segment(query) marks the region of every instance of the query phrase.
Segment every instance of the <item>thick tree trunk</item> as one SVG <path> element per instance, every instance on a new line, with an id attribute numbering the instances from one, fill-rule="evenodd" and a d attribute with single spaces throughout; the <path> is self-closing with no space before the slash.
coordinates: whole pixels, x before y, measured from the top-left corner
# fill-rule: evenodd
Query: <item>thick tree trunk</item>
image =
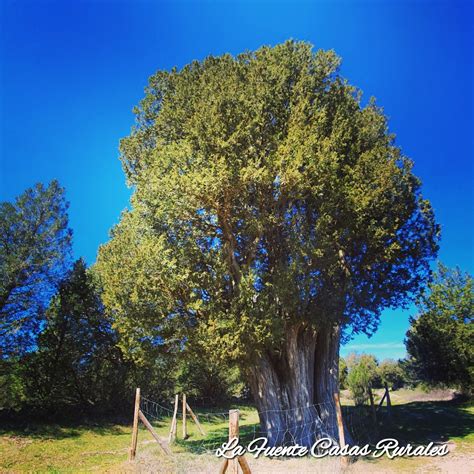
<path id="1" fill-rule="evenodd" d="M 266 436 L 270 445 L 297 444 L 310 447 L 320 437 L 329 437 L 339 441 L 334 400 L 334 393 L 338 391 L 338 367 L 340 332 L 339 327 L 327 327 L 316 330 L 303 324 L 298 324 L 287 329 L 286 342 L 281 354 L 277 357 L 267 354 L 262 356 L 254 367 L 250 370 L 249 377 L 250 387 L 258 408 L 262 432 L 259 436 Z"/>
<path id="2" fill-rule="evenodd" d="M 321 418 L 328 429 L 328 435 L 339 442 L 339 434 L 337 424 L 337 417 L 335 408 L 334 393 L 339 392 L 339 359 L 340 337 L 340 328 L 337 326 L 318 333 L 315 356 L 315 399 L 317 403 L 321 404 L 319 412 Z"/>

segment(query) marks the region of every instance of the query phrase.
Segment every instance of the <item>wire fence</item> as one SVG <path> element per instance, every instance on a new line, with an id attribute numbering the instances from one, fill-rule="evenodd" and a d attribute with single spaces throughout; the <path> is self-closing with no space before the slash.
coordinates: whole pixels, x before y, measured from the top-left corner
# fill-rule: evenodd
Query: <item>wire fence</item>
<path id="1" fill-rule="evenodd" d="M 324 438 L 329 438 L 334 445 L 339 445 L 339 438 L 337 430 L 336 409 L 334 400 L 302 407 L 290 408 L 283 410 L 274 410 L 260 411 L 247 407 L 241 410 L 239 425 L 239 444 L 245 446 L 260 438 L 266 438 L 269 445 L 288 446 L 296 445 L 309 446 Z M 198 410 L 194 412 L 204 429 L 205 434 L 201 434 L 198 430 L 190 429 L 188 438 L 175 440 L 175 444 L 195 453 L 214 453 L 229 439 L 229 411 Z M 383 407 L 377 413 L 376 421 L 370 406 L 354 406 L 342 405 L 342 412 L 346 443 L 352 445 L 371 444 L 377 440 L 380 423 L 384 423 L 387 415 Z M 171 427 L 171 422 L 175 410 L 173 405 L 167 406 L 145 397 L 140 398 L 140 410 L 153 425 L 158 428 Z M 182 419 L 183 414 L 180 402 L 177 407 L 177 420 Z"/>

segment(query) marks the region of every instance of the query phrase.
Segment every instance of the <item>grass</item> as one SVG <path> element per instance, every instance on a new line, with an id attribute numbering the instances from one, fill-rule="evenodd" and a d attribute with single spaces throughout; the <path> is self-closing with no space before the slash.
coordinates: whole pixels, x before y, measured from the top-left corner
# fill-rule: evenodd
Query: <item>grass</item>
<path id="1" fill-rule="evenodd" d="M 129 427 L 117 425 L 101 426 L 83 426 L 33 425 L 26 430 L 10 430 L 1 432 L 0 445 L 0 468 L 2 472 L 73 472 L 93 470 L 105 470 L 126 460 L 127 452 L 126 448 L 129 443 L 131 432 Z M 141 433 L 142 437 L 147 433 Z"/>
<path id="2" fill-rule="evenodd" d="M 75 472 L 174 472 L 215 472 L 220 460 L 202 452 L 218 447 L 227 436 L 228 421 L 225 415 L 204 414 L 197 409 L 206 437 L 202 436 L 189 418 L 188 425 L 189 438 L 185 441 L 181 440 L 181 423 L 178 424 L 178 439 L 173 448 L 174 456 L 172 460 L 164 458 L 156 443 L 144 428 L 140 428 L 137 463 L 127 463 L 131 431 L 130 426 L 103 423 L 78 425 L 32 424 L 22 428 L 0 429 L 0 473 L 40 472 L 59 473 Z M 392 437 L 413 444 L 427 444 L 431 441 L 449 441 L 456 451 L 443 460 L 438 458 L 407 458 L 394 460 L 382 459 L 377 460 L 367 459 L 357 462 L 348 470 L 356 472 L 408 472 L 420 467 L 433 465 L 468 455 L 474 449 L 474 408 L 471 404 L 445 400 L 437 401 L 417 401 L 416 397 L 423 398 L 424 394 L 411 391 L 400 391 L 393 394 L 394 403 L 391 423 L 380 413 L 376 438 Z M 325 473 L 324 462 L 312 459 L 287 461 L 249 458 L 249 462 L 256 472 L 302 472 L 319 472 L 313 468 L 317 465 Z M 240 426 L 241 438 L 251 438 L 258 427 L 258 417 L 255 410 L 247 406 L 240 406 Z M 154 425 L 159 436 L 167 438 L 171 419 L 166 418 Z M 355 417 L 368 433 L 376 431 L 370 428 L 369 412 Z M 351 424 L 350 414 L 354 415 L 358 409 L 346 405 L 345 410 L 347 423 Z"/>
<path id="3" fill-rule="evenodd" d="M 110 424 L 90 425 L 73 425 L 39 424 L 33 423 L 24 428 L 0 429 L 0 472 L 78 472 L 122 470 L 122 465 L 127 461 L 131 437 L 131 426 Z M 184 442 L 181 438 L 181 423 L 178 423 L 178 438 L 172 450 L 178 456 L 187 455 L 197 455 L 216 448 L 228 437 L 228 419 L 223 411 L 219 416 L 201 414 L 200 421 L 207 436 L 201 435 L 189 416 L 187 425 L 188 439 Z M 258 424 L 258 415 L 253 408 L 239 405 L 241 433 L 251 429 Z M 162 456 L 150 433 L 140 424 L 138 451 L 157 451 L 155 455 Z M 163 438 L 168 438 L 171 419 L 167 417 L 160 422 L 153 423 L 156 433 Z"/>

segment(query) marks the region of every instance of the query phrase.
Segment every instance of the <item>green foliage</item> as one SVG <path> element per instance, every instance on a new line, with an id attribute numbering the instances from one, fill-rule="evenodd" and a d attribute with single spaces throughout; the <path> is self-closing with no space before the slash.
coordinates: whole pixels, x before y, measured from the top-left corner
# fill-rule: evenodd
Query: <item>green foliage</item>
<path id="1" fill-rule="evenodd" d="M 61 283 L 46 312 L 45 326 L 38 339 L 38 350 L 24 359 L 29 396 L 29 403 L 33 405 L 58 410 L 71 406 L 89 408 L 101 406 L 111 406 L 115 403 L 123 401 L 127 368 L 120 350 L 116 347 L 117 337 L 104 314 L 101 301 L 83 261 L 78 259 L 67 276 Z"/>
<path id="2" fill-rule="evenodd" d="M 172 354 L 166 358 L 157 350 L 148 353 L 148 360 L 140 364 L 135 363 L 125 356 L 119 346 L 118 333 L 111 327 L 111 323 L 104 310 L 93 273 L 87 270 L 83 260 L 78 260 L 60 285 L 46 312 L 45 326 L 38 338 L 37 350 L 23 357 L 20 362 L 22 368 L 20 372 L 27 395 L 25 405 L 37 409 L 44 409 L 51 413 L 67 414 L 76 409 L 85 410 L 91 413 L 108 413 L 120 410 L 131 401 L 136 387 L 140 386 L 144 395 L 151 395 L 157 400 L 169 399 L 173 392 L 173 372 L 175 360 Z"/>
<path id="3" fill-rule="evenodd" d="M 193 62 L 180 70 L 160 71 L 150 78 L 145 97 L 136 110 L 137 125 L 121 144 L 121 157 L 128 181 L 133 187 L 132 208 L 123 213 L 120 223 L 113 229 L 110 242 L 100 248 L 96 269 L 104 289 L 103 299 L 121 334 L 121 346 L 134 356 L 142 338 L 160 339 L 177 351 L 198 341 L 215 361 L 235 361 L 247 368 L 264 351 L 278 354 L 283 348 L 287 326 L 298 324 L 343 323 L 357 332 L 374 332 L 382 308 L 403 304 L 410 293 L 418 289 L 429 270 L 428 263 L 437 250 L 438 229 L 429 203 L 421 197 L 419 180 L 412 174 L 412 164 L 395 145 L 382 112 L 373 101 L 363 107 L 360 92 L 339 75 L 340 60 L 333 51 L 312 51 L 311 44 L 289 41 L 271 48 L 267 47 L 233 57 L 229 54 Z"/>
<path id="4" fill-rule="evenodd" d="M 196 353 L 184 359 L 178 367 L 176 391 L 186 393 L 187 396 L 207 406 L 211 405 L 215 405 L 229 400 L 233 397 L 242 397 L 245 393 L 245 389 L 239 369 L 235 367 L 212 363 L 201 354 L 201 357 L 196 357 Z"/>
<path id="5" fill-rule="evenodd" d="M 404 386 L 406 382 L 406 376 L 403 367 L 400 362 L 389 359 L 383 360 L 378 367 L 378 373 L 383 386 L 386 382 L 391 390 L 396 390 Z"/>
<path id="6" fill-rule="evenodd" d="M 365 354 L 360 355 L 352 354 L 347 357 L 347 363 L 349 368 L 349 372 L 347 378 L 347 384 L 351 392 L 354 401 L 356 405 L 362 405 L 369 399 L 369 390 L 373 387 L 378 375 L 377 370 L 378 366 L 377 361 L 373 355 Z"/>
<path id="7" fill-rule="evenodd" d="M 60 187 L 57 181 L 53 181 L 46 187 L 39 183 L 28 189 L 16 199 L 14 203 L 4 202 L 0 204 L 0 358 L 22 353 L 32 347 L 40 327 L 42 312 L 56 284 L 64 274 L 68 264 L 71 250 L 71 231 L 68 227 L 67 204 L 64 197 L 64 189 Z"/>
<path id="8" fill-rule="evenodd" d="M 27 398 L 24 381 L 21 373 L 19 361 L 14 358 L 7 360 L 0 360 L 0 412 L 7 410 L 20 410 Z"/>
<path id="9" fill-rule="evenodd" d="M 119 335 L 111 326 L 111 322 L 104 310 L 93 272 L 88 271 L 83 260 L 78 260 L 61 283 L 45 314 L 44 328 L 39 335 L 37 349 L 17 360 L 4 361 L 6 375 L 0 379 L 0 407 L 7 410 L 25 407 L 34 409 L 36 413 L 47 411 L 50 415 L 69 416 L 76 410 L 99 414 L 104 414 L 121 410 L 130 402 L 136 387 L 140 386 L 144 395 L 159 401 L 169 401 L 175 392 L 185 391 L 195 399 L 204 400 L 209 404 L 228 399 L 242 389 L 238 370 L 233 368 L 210 364 L 197 354 L 180 364 L 176 354 L 167 351 L 167 347 L 161 344 L 153 344 L 146 337 L 137 351 L 135 360 L 125 355 L 119 347 Z"/>
<path id="10" fill-rule="evenodd" d="M 241 394 L 243 387 L 238 369 L 209 363 L 197 354 L 183 363 L 162 344 L 153 345 L 145 338 L 139 350 L 140 356 L 135 360 L 125 356 L 119 346 L 119 338 L 104 310 L 93 273 L 87 270 L 84 262 L 78 259 L 60 284 L 45 313 L 44 326 L 37 340 L 37 349 L 17 358 L 9 358 L 1 361 L 0 392 L 0 413 L 23 409 L 32 410 L 37 415 L 42 413 L 61 418 L 69 418 L 85 412 L 89 414 L 116 414 L 127 408 L 131 401 L 136 387 L 141 387 L 143 395 L 167 403 L 175 392 L 185 391 L 193 398 L 211 404 L 226 400 L 233 396 Z"/>
<path id="11" fill-rule="evenodd" d="M 410 319 L 411 327 L 407 333 L 405 342 L 409 356 L 409 367 L 418 379 L 431 385 L 442 384 L 450 386 L 460 387 L 464 392 L 472 392 L 474 377 L 474 329 L 473 325 L 474 305 L 474 299 L 473 278 L 467 273 L 461 272 L 458 268 L 451 270 L 440 264 L 432 282 L 428 285 L 428 290 L 418 299 L 418 316 Z"/>
<path id="12" fill-rule="evenodd" d="M 348 367 L 346 362 L 344 358 L 340 356 L 339 361 L 339 383 L 340 389 L 346 389 L 347 387 Z"/>

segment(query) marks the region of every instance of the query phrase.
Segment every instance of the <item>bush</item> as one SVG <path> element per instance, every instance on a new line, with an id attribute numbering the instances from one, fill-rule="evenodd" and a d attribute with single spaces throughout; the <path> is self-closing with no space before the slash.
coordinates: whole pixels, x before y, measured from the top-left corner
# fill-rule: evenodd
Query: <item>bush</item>
<path id="1" fill-rule="evenodd" d="M 7 360 L 0 360 L 0 412 L 7 410 L 16 410 L 20 409 L 26 398 L 24 382 L 21 376 L 21 367 L 19 361 L 14 358 Z"/>
<path id="2" fill-rule="evenodd" d="M 405 373 L 402 367 L 399 362 L 390 359 L 386 359 L 379 365 L 378 370 L 378 374 L 380 378 L 382 385 L 387 384 L 392 390 L 396 390 L 404 386 L 406 382 L 406 378 Z"/>
<path id="3" fill-rule="evenodd" d="M 340 389 L 346 389 L 347 387 L 348 367 L 346 362 L 344 358 L 340 357 L 339 362 L 339 383 Z"/>
<path id="4" fill-rule="evenodd" d="M 373 355 L 364 354 L 360 355 L 355 355 L 355 354 L 348 357 L 349 372 L 347 379 L 347 383 L 352 395 L 352 397 L 356 405 L 362 405 L 367 402 L 369 395 L 369 391 L 372 387 L 378 376 L 377 371 L 377 361 Z"/>

